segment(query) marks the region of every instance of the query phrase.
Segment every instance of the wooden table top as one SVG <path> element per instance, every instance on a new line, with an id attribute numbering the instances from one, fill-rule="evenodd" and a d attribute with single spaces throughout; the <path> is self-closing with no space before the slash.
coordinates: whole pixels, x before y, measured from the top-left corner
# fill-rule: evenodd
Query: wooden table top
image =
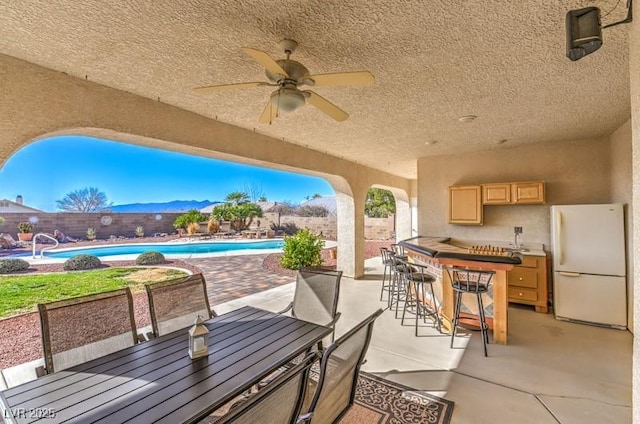
<path id="1" fill-rule="evenodd" d="M 60 422 L 71 423 L 188 423 L 197 422 L 300 354 L 306 351 L 331 332 L 329 328 L 250 307 L 243 308 L 206 321 L 209 331 L 209 356 L 193 360 L 188 355 L 188 329 L 181 330 L 79 365 L 0 392 L 0 404 L 5 422 L 51 424 Z"/>

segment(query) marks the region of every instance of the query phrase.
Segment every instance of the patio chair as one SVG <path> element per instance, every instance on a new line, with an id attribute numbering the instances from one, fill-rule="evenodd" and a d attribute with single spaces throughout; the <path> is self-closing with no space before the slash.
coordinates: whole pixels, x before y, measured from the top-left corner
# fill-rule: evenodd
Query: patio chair
<path id="1" fill-rule="evenodd" d="M 214 423 L 219 424 L 235 423 L 240 424 L 252 424 L 256 423 L 267 424 L 292 424 L 296 423 L 301 409 L 307 387 L 309 369 L 318 358 L 316 353 L 311 353 L 299 364 L 294 366 L 274 379 L 270 384 L 255 394 L 251 395 L 242 402 L 233 406 L 232 410 Z"/>
<path id="2" fill-rule="evenodd" d="M 216 314 L 210 307 L 204 276 L 199 273 L 187 277 L 145 285 L 149 306 L 152 324 L 153 335 L 159 336 L 191 326 L 199 315 L 206 319 L 216 316 Z"/>
<path id="3" fill-rule="evenodd" d="M 292 316 L 299 319 L 316 324 L 334 328 L 336 323 L 341 315 L 337 310 L 341 276 L 342 278 L 342 271 L 338 271 L 320 268 L 314 268 L 308 267 L 299 269 L 297 273 L 294 297 L 293 301 L 283 310 L 278 313 L 282 314 L 291 311 Z M 332 332 L 331 339 L 332 343 L 335 337 Z M 319 348 L 322 349 L 322 342 L 319 342 Z"/>
<path id="4" fill-rule="evenodd" d="M 302 422 L 308 422 L 314 424 L 337 423 L 353 405 L 359 372 L 371 339 L 374 321 L 384 311 L 380 309 L 365 319 L 337 340 L 324 351 L 320 364 L 320 373 L 317 383 L 309 379 L 308 394 L 304 404 L 309 406 L 306 413 L 300 417 Z M 313 396 L 309 402 L 309 396 L 313 392 Z"/>
<path id="5" fill-rule="evenodd" d="M 132 296 L 129 288 L 67 299 L 44 304 L 38 304 L 40 318 L 45 365 L 43 369 L 38 370 L 38 374 L 55 372 L 108 354 L 135 344 L 138 340 L 134 318 Z"/>
<path id="6" fill-rule="evenodd" d="M 220 227 L 218 231 L 212 235 L 215 237 L 221 237 L 225 238 L 230 237 L 236 234 L 236 231 L 231 228 L 231 222 L 227 221 L 223 221 L 220 223 Z"/>
<path id="7" fill-rule="evenodd" d="M 0 247 L 4 249 L 11 249 L 21 247 L 20 243 L 19 243 L 9 234 L 4 233 L 0 233 Z"/>

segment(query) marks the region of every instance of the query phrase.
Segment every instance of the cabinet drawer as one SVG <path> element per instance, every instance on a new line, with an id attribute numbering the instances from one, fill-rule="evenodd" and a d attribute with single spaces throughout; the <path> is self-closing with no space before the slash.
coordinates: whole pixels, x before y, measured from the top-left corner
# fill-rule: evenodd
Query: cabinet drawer
<path id="1" fill-rule="evenodd" d="M 536 269 L 515 267 L 508 272 L 508 282 L 509 286 L 528 287 L 536 289 L 538 286 L 538 274 Z"/>
<path id="2" fill-rule="evenodd" d="M 539 264 L 539 260 L 545 261 L 545 258 L 541 258 L 536 256 L 523 256 L 521 264 L 515 267 L 522 267 L 537 268 Z"/>
<path id="3" fill-rule="evenodd" d="M 508 287 L 508 298 L 515 300 L 523 300 L 530 301 L 534 302 L 538 300 L 538 294 L 536 290 L 517 287 Z"/>

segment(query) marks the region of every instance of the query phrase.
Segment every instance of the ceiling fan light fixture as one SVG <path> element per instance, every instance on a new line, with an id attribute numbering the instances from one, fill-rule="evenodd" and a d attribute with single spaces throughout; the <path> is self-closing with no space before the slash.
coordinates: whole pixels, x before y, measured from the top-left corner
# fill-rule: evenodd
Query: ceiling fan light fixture
<path id="1" fill-rule="evenodd" d="M 295 110 L 299 108 L 305 104 L 305 96 L 298 90 L 293 88 L 289 88 L 283 87 L 273 92 L 271 96 L 271 101 L 274 107 L 276 107 L 280 111 L 290 112 Z"/>

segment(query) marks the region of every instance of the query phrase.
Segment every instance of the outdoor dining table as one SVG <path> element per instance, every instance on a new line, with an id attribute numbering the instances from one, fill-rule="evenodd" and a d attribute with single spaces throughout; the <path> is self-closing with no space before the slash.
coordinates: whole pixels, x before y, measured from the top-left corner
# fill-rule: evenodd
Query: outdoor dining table
<path id="1" fill-rule="evenodd" d="M 57 423 L 190 423 L 199 421 L 299 355 L 307 351 L 333 330 L 329 328 L 252 307 L 243 307 L 232 312 L 210 319 L 205 323 L 209 330 L 209 356 L 191 360 L 188 354 L 188 329 L 183 329 L 133 346 L 65 370 L 57 372 L 0 392 L 0 405 L 5 423 Z"/>

